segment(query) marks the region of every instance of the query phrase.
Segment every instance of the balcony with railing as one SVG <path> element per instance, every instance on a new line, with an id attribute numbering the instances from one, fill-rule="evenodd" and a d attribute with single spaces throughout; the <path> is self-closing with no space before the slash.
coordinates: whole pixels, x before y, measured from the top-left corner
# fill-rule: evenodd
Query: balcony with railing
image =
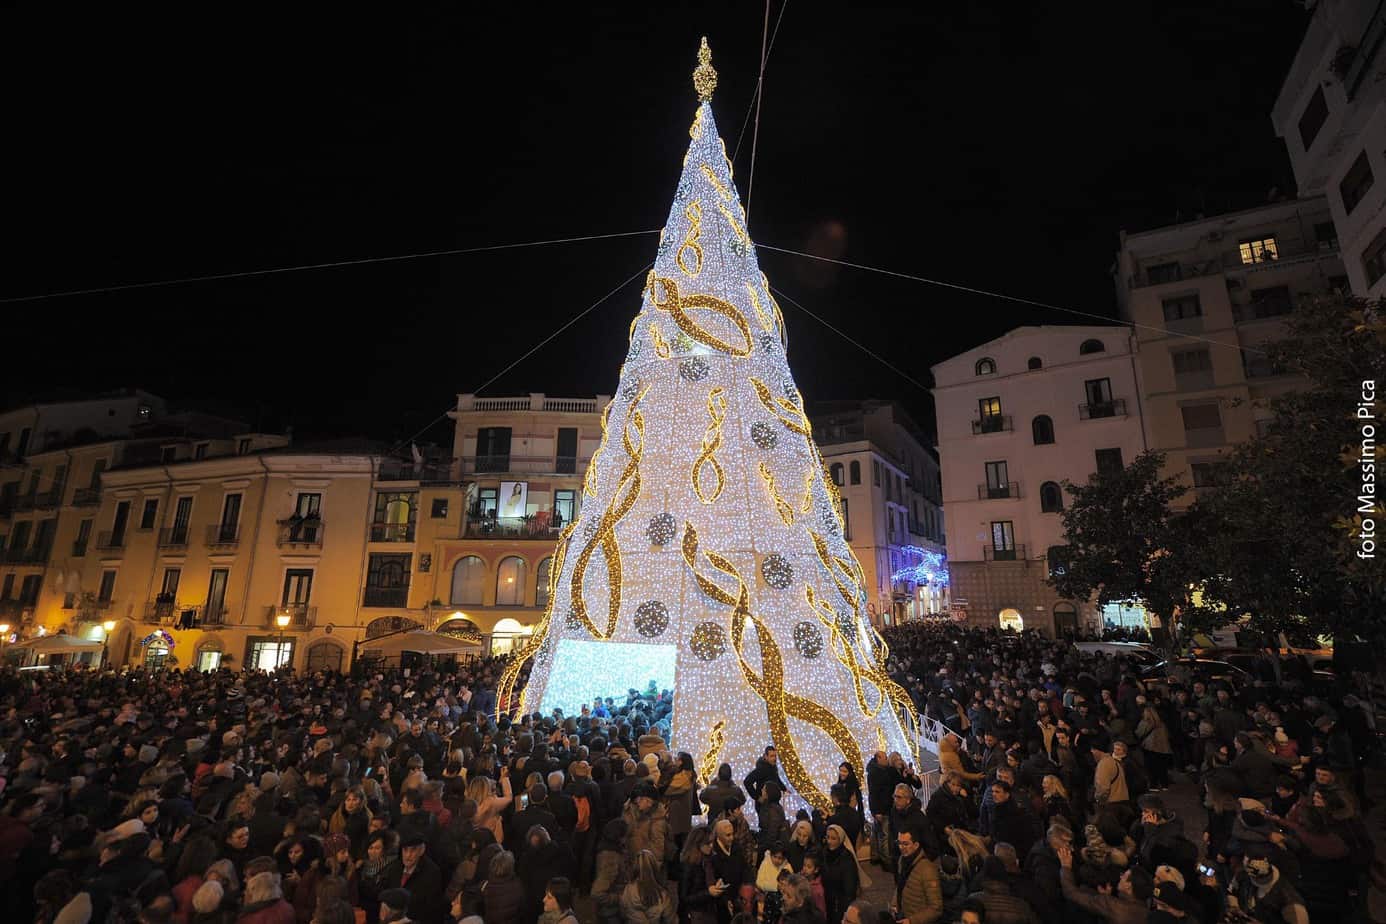
<path id="1" fill-rule="evenodd" d="M 99 506 L 101 501 L 101 492 L 100 488 L 79 488 L 74 493 L 73 502 L 73 506 L 80 507 L 92 507 Z"/>
<path id="2" fill-rule="evenodd" d="M 120 551 L 124 549 L 126 542 L 126 535 L 123 531 L 119 533 L 112 531 L 102 531 L 98 533 L 96 547 L 98 551 L 108 552 Z"/>
<path id="3" fill-rule="evenodd" d="M 162 549 L 168 549 L 187 548 L 190 529 L 186 526 L 176 526 L 172 527 L 159 529 L 158 546 Z"/>
<path id="4" fill-rule="evenodd" d="M 322 548 L 325 532 L 325 524 L 319 517 L 307 518 L 292 517 L 278 521 L 277 545 L 282 548 L 301 549 L 318 549 Z"/>
<path id="5" fill-rule="evenodd" d="M 487 516 L 469 517 L 464 532 L 464 538 L 538 540 L 555 541 L 563 528 L 553 524 L 551 516 L 546 511 L 523 517 L 491 517 Z"/>
<path id="6" fill-rule="evenodd" d="M 271 630 L 280 630 L 279 617 L 283 616 L 288 617 L 286 623 L 282 628 L 286 630 L 302 631 L 311 629 L 315 626 L 316 616 L 316 606 L 298 603 L 266 605 L 264 615 L 264 628 Z"/>
<path id="7" fill-rule="evenodd" d="M 1017 482 L 1007 482 L 996 484 L 978 484 L 978 500 L 1015 499 L 1020 497 L 1020 488 Z"/>
<path id="8" fill-rule="evenodd" d="M 0 601 L 0 618 L 8 620 L 14 620 L 19 618 L 22 614 L 24 610 L 33 605 L 17 599 L 4 599 Z"/>
<path id="9" fill-rule="evenodd" d="M 972 421 L 972 433 L 976 435 L 1005 432 L 1013 429 L 1012 419 L 1011 415 L 988 415 Z"/>
<path id="10" fill-rule="evenodd" d="M 416 523 L 386 523 L 379 522 L 371 524 L 370 542 L 413 542 L 415 538 Z"/>
<path id="11" fill-rule="evenodd" d="M 61 505 L 62 497 L 64 492 L 62 487 L 58 487 L 45 492 L 38 493 L 34 497 L 34 508 L 40 510 L 50 510 L 55 509 Z"/>
<path id="12" fill-rule="evenodd" d="M 16 499 L 8 497 L 0 500 L 0 520 L 6 520 L 11 519 L 15 511 L 15 505 Z"/>
<path id="13" fill-rule="evenodd" d="M 408 606 L 409 585 L 401 586 L 375 586 L 367 585 L 364 590 L 363 607 L 380 607 L 403 608 Z"/>
<path id="14" fill-rule="evenodd" d="M 1338 248 L 1332 242 L 1303 239 L 1277 239 L 1273 248 L 1258 250 L 1252 259 L 1244 260 L 1239 246 L 1211 254 L 1187 254 L 1169 259 L 1148 261 L 1145 267 L 1134 272 L 1128 279 L 1128 287 L 1134 289 L 1213 276 L 1228 272 L 1261 270 L 1328 257 L 1340 257 Z"/>
<path id="15" fill-rule="evenodd" d="M 78 558 L 86 557 L 88 546 L 88 540 L 82 539 L 74 541 L 72 546 L 71 557 Z"/>
<path id="16" fill-rule="evenodd" d="M 1026 559 L 1026 545 L 1017 545 L 1009 548 L 999 549 L 992 547 L 984 547 L 984 560 L 989 561 L 1022 561 Z"/>
<path id="17" fill-rule="evenodd" d="M 239 543 L 239 523 L 219 523 L 209 525 L 206 530 L 206 539 L 205 543 L 208 548 L 235 548 Z"/>
<path id="18" fill-rule="evenodd" d="M 509 473 L 537 475 L 576 474 L 584 467 L 589 459 L 578 456 L 521 456 L 509 454 L 499 455 L 461 456 L 459 460 L 462 475 L 491 474 L 505 474 Z"/>
<path id="19" fill-rule="evenodd" d="M 146 602 L 142 615 L 142 620 L 145 624 L 171 626 L 177 622 L 180 608 L 175 600 L 169 599 L 156 598 L 155 600 Z"/>
<path id="20" fill-rule="evenodd" d="M 36 492 L 18 496 L 14 500 L 13 512 L 20 513 L 30 512 L 36 509 L 38 494 Z"/>
<path id="21" fill-rule="evenodd" d="M 1085 420 L 1126 416 L 1126 400 L 1118 398 L 1100 402 L 1082 404 L 1078 406 L 1080 419 Z"/>
<path id="22" fill-rule="evenodd" d="M 429 462 L 415 463 L 399 461 L 383 461 L 380 467 L 377 478 L 378 482 L 451 482 L 450 462 Z"/>

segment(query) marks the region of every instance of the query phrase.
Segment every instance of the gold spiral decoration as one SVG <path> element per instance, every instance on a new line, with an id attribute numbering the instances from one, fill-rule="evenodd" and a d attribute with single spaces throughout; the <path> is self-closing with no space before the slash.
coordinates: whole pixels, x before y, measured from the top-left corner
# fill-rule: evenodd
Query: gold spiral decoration
<path id="1" fill-rule="evenodd" d="M 760 274 L 762 286 L 773 311 L 774 321 L 783 347 L 787 350 L 787 334 L 781 310 L 771 291 L 768 281 L 763 272 Z"/>
<path id="2" fill-rule="evenodd" d="M 795 516 L 794 511 L 790 504 L 785 501 L 779 493 L 774 475 L 769 466 L 766 462 L 762 461 L 759 464 L 759 472 L 766 485 L 777 512 L 785 525 L 792 526 Z"/>
<path id="3" fill-rule="evenodd" d="M 704 784 L 709 783 L 715 778 L 718 765 L 718 759 L 727 739 L 725 735 L 726 719 L 716 721 L 709 734 L 708 744 L 699 766 L 699 775 Z"/>
<path id="4" fill-rule="evenodd" d="M 800 508 L 800 512 L 804 514 L 810 513 L 812 509 L 813 499 L 813 487 L 817 474 L 811 465 L 805 476 L 804 496 Z"/>
<path id="5" fill-rule="evenodd" d="M 674 280 L 663 277 L 656 277 L 652 271 L 649 275 L 647 285 L 653 305 L 659 310 L 668 311 L 678 327 L 693 340 L 718 351 L 739 357 L 750 356 L 753 344 L 750 327 L 741 311 L 730 303 L 711 295 L 699 293 L 681 296 Z M 693 321 L 688 312 L 695 310 L 707 310 L 726 318 L 735 326 L 743 341 L 743 346 L 735 346 L 721 339 Z"/>
<path id="6" fill-rule="evenodd" d="M 769 387 L 761 380 L 753 376 L 749 380 L 761 404 L 789 430 L 811 440 L 811 427 L 802 409 L 786 398 L 774 396 Z"/>
<path id="7" fill-rule="evenodd" d="M 507 709 L 511 715 L 526 713 L 526 701 L 529 690 L 528 684 L 522 691 L 518 701 L 512 702 L 518 677 L 525 664 L 538 653 L 546 641 L 549 633 L 559 580 L 572 534 L 576 524 L 570 522 L 561 533 L 556 546 L 551 565 L 548 584 L 548 603 L 544 613 L 531 636 L 506 666 L 497 687 L 497 709 Z"/>
<path id="8" fill-rule="evenodd" d="M 736 236 L 743 242 L 749 244 L 749 238 L 747 232 L 739 220 L 723 202 L 716 202 L 718 210 L 719 210 Z"/>
<path id="9" fill-rule="evenodd" d="M 722 428 L 728 409 L 728 404 L 722 387 L 715 387 L 708 393 L 707 406 L 710 422 L 704 436 L 699 453 L 692 465 L 690 474 L 693 490 L 703 504 L 711 504 L 719 497 L 725 486 L 725 474 L 723 468 L 714 455 L 722 444 Z M 710 466 L 716 481 L 712 491 L 705 490 L 702 483 L 704 466 Z"/>
<path id="10" fill-rule="evenodd" d="M 690 138 L 694 140 L 702 139 L 704 132 L 703 109 L 700 105 L 696 110 L 694 120 L 689 129 Z"/>
<path id="11" fill-rule="evenodd" d="M 597 485 L 597 462 L 607 443 L 608 429 L 608 420 L 613 402 L 608 402 L 601 415 L 600 422 L 602 437 L 597 448 L 589 460 L 587 469 L 584 475 L 584 495 L 589 496 L 595 496 Z"/>
<path id="12" fill-rule="evenodd" d="M 699 243 L 702 227 L 702 210 L 699 202 L 693 200 L 684 210 L 684 215 L 689 223 L 685 236 L 676 254 L 675 263 L 689 278 L 696 278 L 701 271 L 703 260 L 703 252 Z M 686 251 L 693 254 L 693 265 L 690 269 L 685 257 Z"/>
<path id="13" fill-rule="evenodd" d="M 602 515 L 595 530 L 578 555 L 571 579 L 571 606 L 574 618 L 582 624 L 592 636 L 600 640 L 609 639 L 614 632 L 619 614 L 622 583 L 622 560 L 615 532 L 616 526 L 632 509 L 640 493 L 639 465 L 644 447 L 644 418 L 638 406 L 650 386 L 646 386 L 629 405 L 622 429 L 622 442 L 628 461 L 614 489 L 610 503 Z M 605 629 L 599 629 L 588 613 L 583 591 L 586 572 L 597 549 L 602 551 L 609 589 L 607 607 L 608 611 Z"/>
<path id="14" fill-rule="evenodd" d="M 859 682 L 863 679 L 875 685 L 883 700 L 889 698 L 898 719 L 903 712 L 907 726 L 907 737 L 916 763 L 919 758 L 918 733 L 913 701 L 902 687 L 891 678 L 885 668 L 890 651 L 873 626 L 867 636 L 872 648 L 869 657 L 858 663 L 851 639 L 846 638 L 837 624 L 835 610 L 824 602 L 814 605 L 812 591 L 809 587 L 807 593 L 818 619 L 824 621 L 824 613 L 819 610 L 820 606 L 835 617 L 831 619 L 834 639 L 842 642 L 844 652 L 835 654 L 853 676 L 859 705 L 866 716 L 874 715 L 884 703 L 878 703 L 877 710 L 870 710 Z M 860 565 L 853 557 L 832 556 L 826 542 L 820 534 L 810 531 L 818 557 L 851 614 L 853 626 L 860 625 L 860 602 L 864 576 Z"/>
<path id="15" fill-rule="evenodd" d="M 651 331 L 654 350 L 657 357 L 663 359 L 669 358 L 672 352 L 669 343 L 665 340 L 657 326 L 651 324 Z"/>
<path id="16" fill-rule="evenodd" d="M 719 195 L 724 200 L 730 200 L 732 197 L 730 190 L 721 181 L 709 165 L 705 163 L 699 164 L 699 170 L 710 185 L 712 185 Z"/>
<path id="17" fill-rule="evenodd" d="M 767 625 L 751 611 L 747 586 L 734 565 L 718 552 L 708 551 L 703 554 L 713 569 L 737 583 L 736 594 L 729 593 L 698 569 L 698 536 L 692 524 L 686 522 L 682 549 L 684 558 L 702 592 L 716 602 L 730 607 L 732 645 L 744 680 L 764 703 L 772 741 L 780 753 L 787 780 L 808 803 L 821 811 L 830 811 L 831 803 L 826 793 L 816 785 L 804 765 L 788 723 L 790 716 L 824 731 L 846 760 L 860 756 L 861 749 L 845 723 L 827 707 L 787 691 L 784 685 L 784 665 L 781 651 Z M 755 629 L 762 672 L 758 673 L 745 655 L 745 631 L 748 623 Z"/>
<path id="18" fill-rule="evenodd" d="M 774 329 L 774 319 L 762 306 L 761 302 L 755 289 L 750 283 L 745 283 L 745 287 L 747 291 L 754 311 L 761 328 L 766 330 L 770 330 Z"/>

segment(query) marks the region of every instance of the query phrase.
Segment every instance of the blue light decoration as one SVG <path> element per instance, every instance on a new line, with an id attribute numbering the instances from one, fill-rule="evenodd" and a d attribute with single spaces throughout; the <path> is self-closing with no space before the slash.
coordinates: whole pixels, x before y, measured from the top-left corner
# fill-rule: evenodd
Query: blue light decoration
<path id="1" fill-rule="evenodd" d="M 161 641 L 170 649 L 175 648 L 175 641 L 171 634 L 167 631 L 159 628 L 142 639 L 139 644 L 143 647 L 147 647 L 155 641 Z"/>
<path id="2" fill-rule="evenodd" d="M 945 553 L 916 546 L 909 545 L 899 548 L 902 555 L 916 560 L 895 571 L 892 576 L 892 582 L 910 581 L 918 585 L 935 586 L 949 586 L 949 575 Z"/>

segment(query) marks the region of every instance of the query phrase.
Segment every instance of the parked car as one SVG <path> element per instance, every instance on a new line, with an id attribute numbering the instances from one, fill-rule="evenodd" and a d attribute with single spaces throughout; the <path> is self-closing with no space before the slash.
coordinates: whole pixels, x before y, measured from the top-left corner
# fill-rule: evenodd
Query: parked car
<path id="1" fill-rule="evenodd" d="M 1162 659 L 1146 644 L 1135 642 L 1109 641 L 1100 641 L 1096 642 L 1075 642 L 1075 648 L 1085 654 L 1094 654 L 1099 653 L 1110 656 L 1121 655 L 1133 660 L 1143 668 L 1157 663 Z"/>
<path id="2" fill-rule="evenodd" d="M 1226 661 L 1201 658 L 1180 658 L 1173 661 L 1163 660 L 1144 669 L 1141 676 L 1146 683 L 1162 686 L 1167 683 L 1170 665 L 1174 664 L 1184 669 L 1193 679 L 1206 683 L 1223 682 L 1239 687 L 1251 681 L 1252 677 L 1248 672 Z"/>

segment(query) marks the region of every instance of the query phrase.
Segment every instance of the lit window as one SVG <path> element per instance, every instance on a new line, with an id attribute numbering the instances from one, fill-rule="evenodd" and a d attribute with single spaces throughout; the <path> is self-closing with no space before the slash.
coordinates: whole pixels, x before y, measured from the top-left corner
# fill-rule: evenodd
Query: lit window
<path id="1" fill-rule="evenodd" d="M 1278 249 L 1276 239 L 1273 235 L 1264 237 L 1242 240 L 1239 245 L 1239 251 L 1242 264 L 1248 265 L 1275 261 L 1278 257 Z"/>

